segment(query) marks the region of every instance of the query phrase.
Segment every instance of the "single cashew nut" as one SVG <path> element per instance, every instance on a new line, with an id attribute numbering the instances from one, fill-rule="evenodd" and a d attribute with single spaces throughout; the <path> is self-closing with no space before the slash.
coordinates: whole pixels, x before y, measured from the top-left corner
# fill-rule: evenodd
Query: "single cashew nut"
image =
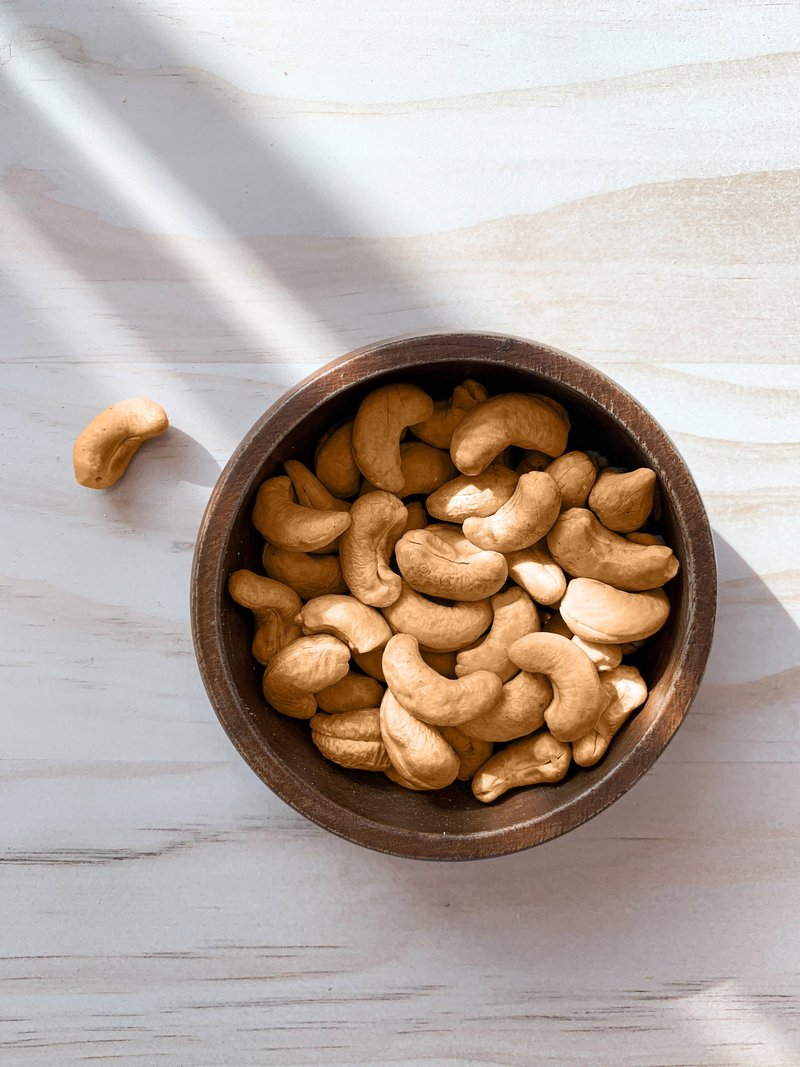
<path id="1" fill-rule="evenodd" d="M 164 433 L 170 425 L 166 413 L 160 405 L 146 398 L 133 398 L 114 403 L 95 416 L 76 438 L 73 448 L 73 464 L 76 481 L 82 486 L 94 489 L 108 488 L 117 482 L 126 471 L 134 455 L 144 441 Z"/>
<path id="2" fill-rule="evenodd" d="M 544 725 L 544 714 L 553 699 L 553 689 L 544 674 L 534 674 L 521 671 L 503 685 L 500 698 L 496 705 L 487 712 L 461 725 L 460 729 L 468 736 L 487 741 L 507 741 L 526 736 Z"/>
<path id="3" fill-rule="evenodd" d="M 577 635 L 573 635 L 571 639 L 573 643 L 583 651 L 593 663 L 599 673 L 607 672 L 619 666 L 623 653 L 621 644 L 602 644 L 587 640 Z"/>
<path id="4" fill-rule="evenodd" d="M 436 728 L 415 718 L 398 701 L 388 688 L 380 706 L 380 724 L 382 738 L 392 764 L 406 782 L 419 789 L 430 789 L 443 788 L 455 781 L 460 765 L 459 757 Z"/>
<path id="5" fill-rule="evenodd" d="M 553 688 L 553 699 L 543 714 L 549 730 L 559 741 L 571 741 L 581 736 L 594 727 L 607 701 L 595 666 L 582 650 L 565 638 L 551 633 L 542 632 L 528 635 L 514 642 L 508 650 L 509 658 L 520 668 L 531 673 L 541 673 L 547 676 Z"/>
<path id="6" fill-rule="evenodd" d="M 588 498 L 588 505 L 607 529 L 623 533 L 637 530 L 645 521 L 652 510 L 656 478 L 655 472 L 646 467 L 628 472 L 605 470 L 599 476 Z"/>
<path id="7" fill-rule="evenodd" d="M 592 457 L 581 451 L 572 451 L 555 458 L 545 469 L 555 481 L 561 494 L 561 510 L 584 506 L 597 477 L 597 467 Z"/>
<path id="8" fill-rule="evenodd" d="M 488 803 L 496 799 L 508 790 L 520 786 L 556 782 L 564 778 L 569 768 L 571 757 L 570 746 L 561 742 L 545 731 L 512 743 L 493 756 L 479 769 L 472 780 L 472 789 L 475 796 L 481 802 Z"/>
<path id="9" fill-rule="evenodd" d="M 231 574 L 228 584 L 229 593 L 236 602 L 252 612 L 256 626 L 252 646 L 252 654 L 261 664 L 265 664 L 279 651 L 300 636 L 300 628 L 294 620 L 302 605 L 299 596 L 285 584 L 244 569 Z"/>
<path id="10" fill-rule="evenodd" d="M 284 464 L 284 470 L 291 480 L 299 504 L 306 507 L 327 511 L 349 511 L 350 504 L 332 495 L 318 477 L 314 474 L 303 464 L 296 460 L 287 460 Z"/>
<path id="11" fill-rule="evenodd" d="M 478 671 L 463 678 L 447 679 L 428 666 L 420 654 L 417 639 L 408 634 L 397 634 L 390 639 L 384 651 L 382 665 L 388 686 L 405 709 L 417 718 L 432 725 L 458 725 L 485 712 L 495 704 L 500 696 L 502 683 L 496 675 L 488 671 Z"/>
<path id="12" fill-rule="evenodd" d="M 380 716 L 378 707 L 366 707 L 357 710 L 347 711 L 335 715 L 315 714 L 310 721 L 312 740 L 321 753 L 329 760 L 347 768 L 374 771 L 384 771 L 390 767 L 391 763 L 382 740 L 380 728 Z"/>
<path id="13" fill-rule="evenodd" d="M 493 617 L 492 626 L 484 640 L 473 648 L 459 652 L 457 657 L 456 676 L 463 677 L 475 671 L 492 671 L 504 682 L 513 677 L 519 669 L 508 659 L 507 649 L 513 642 L 526 634 L 538 631 L 540 627 L 537 609 L 525 592 L 518 588 L 512 588 L 491 598 Z"/>
<path id="14" fill-rule="evenodd" d="M 609 697 L 609 702 L 594 729 L 573 743 L 573 756 L 577 764 L 584 767 L 594 766 L 607 751 L 612 739 L 633 711 L 646 701 L 648 693 L 647 687 L 637 668 L 627 665 L 622 665 L 604 674 L 600 681 Z"/>
<path id="15" fill-rule="evenodd" d="M 560 605 L 560 611 L 565 623 L 573 633 L 596 643 L 624 644 L 645 639 L 659 630 L 666 623 L 671 604 L 661 588 L 640 592 L 627 592 L 589 578 L 576 578 L 569 582 L 566 593 Z"/>
<path id="16" fill-rule="evenodd" d="M 464 733 L 457 726 L 444 726 L 440 728 L 442 736 L 456 753 L 460 761 L 457 779 L 463 781 L 469 781 L 478 769 L 491 757 L 494 747 L 491 742 L 470 737 Z"/>
<path id="17" fill-rule="evenodd" d="M 350 508 L 351 525 L 342 536 L 340 544 L 340 557 L 343 576 L 352 594 L 365 604 L 383 608 L 395 601 L 400 595 L 402 580 L 391 568 L 388 561 L 394 544 L 406 523 L 409 514 L 401 501 L 392 494 L 377 490 L 359 497 Z"/>
<path id="18" fill-rule="evenodd" d="M 279 548 L 294 551 L 311 552 L 328 546 L 349 527 L 351 519 L 348 512 L 321 510 L 302 506 L 295 502 L 293 486 L 289 477 L 278 476 L 266 480 L 259 488 L 253 510 L 253 523 L 264 538 Z"/>
<path id="19" fill-rule="evenodd" d="M 316 693 L 317 704 L 322 711 L 329 713 L 343 713 L 365 708 L 378 708 L 384 692 L 384 687 L 373 678 L 351 671 L 340 680 Z"/>
<path id="20" fill-rule="evenodd" d="M 518 478 L 514 471 L 496 462 L 479 474 L 474 476 L 460 475 L 447 482 L 429 496 L 425 503 L 430 515 L 443 521 L 460 523 L 470 516 L 487 516 L 493 514 L 510 499 L 516 489 Z"/>
<path id="21" fill-rule="evenodd" d="M 317 706 L 314 694 L 341 679 L 347 674 L 350 654 L 346 645 L 328 634 L 310 637 L 301 637 L 282 649 L 269 662 L 263 675 L 263 690 L 265 698 L 275 710 L 294 718 L 309 719 L 315 714 Z"/>
<path id="22" fill-rule="evenodd" d="M 489 399 L 469 412 L 455 429 L 451 443 L 451 455 L 456 467 L 464 474 L 473 475 L 480 473 L 507 447 L 513 446 L 540 451 L 552 457 L 560 455 L 566 448 L 569 426 L 568 418 L 543 398 L 534 395 L 510 393 Z"/>
<path id="23" fill-rule="evenodd" d="M 350 420 L 323 436 L 317 448 L 315 456 L 315 470 L 317 478 L 336 497 L 352 497 L 358 493 L 361 480 L 361 473 L 355 461 L 352 449 L 353 420 Z"/>
<path id="24" fill-rule="evenodd" d="M 395 632 L 407 633 L 417 638 L 420 644 L 434 651 L 455 651 L 472 643 L 487 629 L 491 622 L 492 613 L 489 601 L 457 602 L 450 605 L 443 605 L 429 600 L 419 594 L 404 581 L 400 597 L 393 604 L 382 609 L 385 617 Z"/>
<path id="25" fill-rule="evenodd" d="M 558 603 L 563 596 L 567 585 L 565 575 L 548 551 L 546 541 L 543 540 L 525 549 L 510 553 L 506 556 L 510 578 L 529 594 L 535 601 L 546 606 Z"/>
<path id="26" fill-rule="evenodd" d="M 483 385 L 476 381 L 468 379 L 456 387 L 451 398 L 435 402 L 432 416 L 424 421 L 410 427 L 412 433 L 423 442 L 441 449 L 449 449 L 453 433 L 466 414 L 480 403 L 488 399 L 489 394 Z"/>
<path id="27" fill-rule="evenodd" d="M 587 508 L 573 508 L 562 513 L 547 536 L 547 545 L 555 561 L 573 577 L 592 578 L 626 591 L 640 591 L 659 587 L 675 576 L 679 568 L 678 560 L 670 548 L 657 545 L 647 546 L 635 543 L 605 528 Z"/>
<path id="28" fill-rule="evenodd" d="M 404 534 L 396 544 L 395 553 L 398 567 L 404 579 L 413 589 L 430 596 L 466 601 L 482 600 L 496 592 L 502 587 L 508 576 L 507 562 L 501 553 L 481 550 L 467 540 L 457 526 L 436 525 Z"/>
<path id="29" fill-rule="evenodd" d="M 347 644 L 349 648 L 361 654 L 383 646 L 391 636 L 391 631 L 386 621 L 376 609 L 367 606 L 353 596 L 341 595 L 329 595 L 313 598 L 304 605 L 298 617 L 305 634 L 327 633 L 332 634 Z"/>
<path id="30" fill-rule="evenodd" d="M 514 494 L 495 514 L 485 517 L 468 517 L 463 524 L 464 535 L 472 542 L 482 548 L 502 552 L 512 552 L 532 546 L 546 535 L 558 516 L 560 508 L 560 495 L 555 482 L 547 472 L 531 472 L 520 477 Z"/>
<path id="31" fill-rule="evenodd" d="M 403 488 L 404 479 L 401 464 L 400 440 L 403 430 L 411 425 L 425 420 L 433 414 L 433 401 L 422 389 L 410 384 L 394 384 L 377 389 L 366 397 L 359 407 L 353 427 L 352 444 L 354 458 L 364 477 L 378 488 L 398 494 Z"/>
<path id="32" fill-rule="evenodd" d="M 525 452 L 517 464 L 515 468 L 517 475 L 521 475 L 527 473 L 546 470 L 552 461 L 550 456 L 545 455 L 544 453 L 536 450 L 530 450 Z"/>
<path id="33" fill-rule="evenodd" d="M 295 591 L 303 599 L 310 599 L 322 595 L 346 592 L 347 587 L 343 578 L 339 557 L 335 555 L 314 555 L 281 549 L 267 543 L 263 549 L 262 560 L 265 572 L 272 578 L 285 584 Z"/>
<path id="34" fill-rule="evenodd" d="M 396 495 L 402 498 L 413 495 L 428 494 L 436 490 L 454 476 L 456 471 L 448 452 L 418 441 L 400 444 L 400 458 L 403 483 Z M 365 480 L 362 484 L 361 493 L 374 491 L 376 486 Z"/>

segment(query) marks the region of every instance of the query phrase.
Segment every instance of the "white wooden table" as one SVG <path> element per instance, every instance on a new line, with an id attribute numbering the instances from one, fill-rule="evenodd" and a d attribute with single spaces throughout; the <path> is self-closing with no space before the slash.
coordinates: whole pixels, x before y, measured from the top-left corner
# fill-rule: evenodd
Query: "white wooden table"
<path id="1" fill-rule="evenodd" d="M 0 5 L 2 350 L 2 636 L 0 944 L 0 1061 L 3 1065 L 103 1063 L 190 1065 L 423 1064 L 795 1067 L 800 1061 L 800 654 L 798 320 L 800 5 L 734 1 L 434 3 L 207 0 L 12 0 Z M 186 605 L 193 540 L 212 483 L 244 431 L 283 390 L 312 368 L 359 344 L 393 334 L 484 327 L 545 340 L 598 365 L 641 399 L 675 438 L 700 484 L 717 536 L 722 597 L 715 646 L 701 694 L 679 735 L 652 771 L 607 813 L 563 838 L 524 854 L 472 865 L 429 865 L 372 854 L 315 828 L 267 791 L 233 751 L 208 705 L 194 663 Z M 72 482 L 71 438 L 95 410 L 128 395 L 150 395 L 166 406 L 175 429 L 147 447 L 115 490 L 94 494 Z"/>

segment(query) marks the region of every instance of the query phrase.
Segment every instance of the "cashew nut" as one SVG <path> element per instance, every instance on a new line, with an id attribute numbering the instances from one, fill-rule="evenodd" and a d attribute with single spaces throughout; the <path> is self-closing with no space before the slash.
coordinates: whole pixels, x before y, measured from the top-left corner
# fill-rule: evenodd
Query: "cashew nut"
<path id="1" fill-rule="evenodd" d="M 629 541 L 641 545 L 650 546 L 659 545 L 664 546 L 666 543 L 662 536 L 650 533 L 639 531 L 628 533 L 624 537 Z"/>
<path id="2" fill-rule="evenodd" d="M 407 512 L 407 517 L 405 525 L 400 535 L 414 530 L 423 529 L 428 525 L 428 519 L 424 504 L 420 501 L 410 501 L 405 504 Z"/>
<path id="3" fill-rule="evenodd" d="M 491 757 L 477 772 L 472 780 L 472 790 L 477 800 L 488 803 L 496 799 L 509 789 L 525 785 L 556 782 L 564 778 L 569 768 L 571 757 L 570 746 L 561 742 L 544 730 L 533 736 L 512 743 Z"/>
<path id="4" fill-rule="evenodd" d="M 623 665 L 605 673 L 600 681 L 609 697 L 609 702 L 594 729 L 573 743 L 573 756 L 577 764 L 584 767 L 594 766 L 606 752 L 612 739 L 633 711 L 646 701 L 648 693 L 647 687 L 639 672 L 635 667 Z"/>
<path id="5" fill-rule="evenodd" d="M 413 716 L 432 725 L 459 725 L 485 712 L 495 704 L 500 696 L 502 683 L 494 673 L 481 670 L 458 679 L 447 679 L 428 666 L 420 654 L 417 639 L 407 634 L 397 634 L 390 639 L 384 651 L 382 664 L 388 686 L 405 709 Z"/>
<path id="6" fill-rule="evenodd" d="M 450 605 L 443 605 L 427 599 L 419 594 L 404 581 L 400 597 L 393 604 L 382 609 L 385 617 L 396 632 L 408 633 L 417 638 L 421 645 L 434 651 L 455 651 L 473 642 L 487 629 L 491 622 L 492 614 L 489 601 L 457 602 Z"/>
<path id="7" fill-rule="evenodd" d="M 535 471 L 542 471 L 547 469 L 551 462 L 551 457 L 546 455 L 542 452 L 535 450 L 527 450 L 514 468 L 518 476 Z"/>
<path id="8" fill-rule="evenodd" d="M 343 578 L 339 558 L 335 555 L 313 555 L 281 549 L 267 543 L 264 547 L 262 557 L 264 569 L 270 577 L 284 583 L 292 589 L 304 600 L 327 594 L 344 593 L 347 588 Z"/>
<path id="9" fill-rule="evenodd" d="M 637 530 L 645 521 L 652 510 L 656 480 L 655 472 L 647 467 L 628 472 L 621 472 L 609 469 L 602 471 L 589 495 L 588 505 L 607 529 L 623 533 Z"/>
<path id="10" fill-rule="evenodd" d="M 515 491 L 511 498 L 492 515 L 485 517 L 471 516 L 463 522 L 464 535 L 478 547 L 503 552 L 512 552 L 531 546 L 545 536 L 558 516 L 560 508 L 560 495 L 555 482 L 547 472 L 531 472 L 520 477 Z"/>
<path id="11" fill-rule="evenodd" d="M 431 516 L 447 522 L 462 522 L 470 516 L 487 516 L 493 514 L 510 499 L 516 489 L 518 478 L 514 471 L 498 463 L 494 463 L 480 474 L 472 476 L 461 475 L 447 482 L 429 496 L 426 501 L 426 508 Z"/>
<path id="12" fill-rule="evenodd" d="M 381 737 L 379 707 L 366 707 L 334 715 L 316 713 L 310 721 L 313 742 L 326 758 L 346 768 L 374 771 L 383 771 L 392 766 Z"/>
<path id="13" fill-rule="evenodd" d="M 170 425 L 166 413 L 160 405 L 146 398 L 133 398 L 114 403 L 95 416 L 76 438 L 73 448 L 73 464 L 76 481 L 82 486 L 94 489 L 109 488 L 122 477 L 136 452 L 144 441 L 164 433 Z"/>
<path id="14" fill-rule="evenodd" d="M 375 680 L 385 683 L 385 676 L 383 672 L 382 665 L 383 647 L 379 647 L 364 653 L 360 653 L 354 650 L 352 652 L 352 658 L 359 668 Z"/>
<path id="15" fill-rule="evenodd" d="M 332 634 L 347 644 L 349 648 L 361 654 L 383 646 L 391 636 L 391 631 L 386 621 L 376 609 L 367 606 L 353 596 L 341 595 L 327 595 L 310 599 L 302 608 L 299 617 L 304 633 L 308 634 L 323 633 Z"/>
<path id="16" fill-rule="evenodd" d="M 350 671 L 343 678 L 318 692 L 316 696 L 318 706 L 323 712 L 334 713 L 347 712 L 365 708 L 378 708 L 385 689 L 380 683 L 371 677 Z"/>
<path id="17" fill-rule="evenodd" d="M 538 396 L 515 393 L 509 393 L 489 399 L 469 412 L 455 429 L 451 443 L 451 455 L 456 467 L 464 474 L 473 475 L 482 472 L 497 455 L 510 445 L 541 451 L 554 458 L 565 451 L 569 429 L 569 419 L 553 406 Z"/>
<path id="18" fill-rule="evenodd" d="M 302 506 L 296 503 L 291 479 L 286 476 L 277 476 L 267 480 L 259 487 L 253 511 L 253 523 L 265 539 L 280 548 L 295 551 L 310 552 L 327 547 L 349 527 L 351 519 L 348 512 L 321 510 Z"/>
<path id="19" fill-rule="evenodd" d="M 403 489 L 404 479 L 401 464 L 400 440 L 403 430 L 430 417 L 434 413 L 433 401 L 422 389 L 410 384 L 393 384 L 378 389 L 371 393 L 361 402 L 354 422 L 352 444 L 354 458 L 364 477 L 378 488 L 395 493 Z"/>
<path id="20" fill-rule="evenodd" d="M 387 606 L 399 597 L 402 583 L 400 576 L 393 571 L 388 562 L 392 549 L 407 521 L 408 513 L 401 501 L 394 495 L 381 491 L 374 491 L 359 497 L 353 504 L 350 511 L 351 524 L 342 537 L 340 544 L 340 557 L 343 576 L 352 594 L 365 604 L 380 607 Z"/>
<path id="21" fill-rule="evenodd" d="M 350 504 L 333 496 L 315 474 L 310 471 L 304 464 L 296 460 L 287 460 L 284 464 L 284 470 L 291 480 L 299 504 L 306 507 L 327 511 L 346 511 L 350 510 Z"/>
<path id="22" fill-rule="evenodd" d="M 436 490 L 454 476 L 456 472 L 448 452 L 418 441 L 400 444 L 400 458 L 403 483 L 396 495 L 402 498 L 413 495 L 428 494 Z M 361 487 L 361 494 L 376 490 L 376 486 L 365 480 Z"/>
<path id="23" fill-rule="evenodd" d="M 347 674 L 350 655 L 347 646 L 329 634 L 310 637 L 301 637 L 282 649 L 269 661 L 263 676 L 263 691 L 266 699 L 277 711 L 294 718 L 309 719 L 315 714 L 317 706 L 314 694 L 341 679 Z"/>
<path id="24" fill-rule="evenodd" d="M 507 562 L 502 554 L 479 549 L 465 538 L 458 527 L 437 524 L 422 530 L 415 530 L 403 535 L 396 544 L 395 553 L 398 567 L 404 579 L 413 589 L 430 596 L 467 601 L 481 600 L 498 591 L 506 581 L 508 574 Z"/>
<path id="25" fill-rule="evenodd" d="M 457 778 L 462 781 L 469 781 L 477 770 L 491 757 L 494 747 L 491 742 L 470 737 L 456 726 L 442 726 L 440 730 L 443 738 L 454 750 L 458 756 L 460 761 Z"/>
<path id="26" fill-rule="evenodd" d="M 444 788 L 455 780 L 461 763 L 458 756 L 436 728 L 415 718 L 400 703 L 388 688 L 380 706 L 380 724 L 382 738 L 392 764 L 405 782 L 418 789 L 431 789 Z"/>
<path id="27" fill-rule="evenodd" d="M 525 672 L 546 674 L 553 688 L 553 699 L 544 712 L 545 721 L 553 736 L 562 741 L 571 741 L 581 736 L 594 727 L 607 701 L 597 670 L 586 654 L 569 640 L 556 634 L 543 632 L 530 634 L 514 642 L 508 650 L 509 658 Z"/>
<path id="28" fill-rule="evenodd" d="M 453 433 L 466 414 L 480 403 L 488 399 L 488 391 L 477 381 L 468 379 L 456 387 L 451 398 L 435 402 L 432 416 L 425 420 L 410 427 L 412 433 L 422 441 L 438 448 L 449 449 Z"/>
<path id="29" fill-rule="evenodd" d="M 566 590 L 566 579 L 562 570 L 555 562 L 547 549 L 546 541 L 543 540 L 527 548 L 506 555 L 509 577 L 525 590 L 535 601 L 546 606 L 558 603 Z"/>
<path id="30" fill-rule="evenodd" d="M 460 729 L 469 736 L 482 740 L 503 741 L 513 740 L 528 734 L 544 725 L 544 713 L 553 698 L 553 690 L 547 678 L 542 674 L 521 671 L 503 685 L 500 698 L 496 705 L 487 712 L 461 725 Z"/>
<path id="31" fill-rule="evenodd" d="M 566 510 L 570 508 L 585 506 L 588 497 L 597 477 L 597 468 L 595 462 L 587 453 L 580 451 L 572 451 L 555 458 L 545 469 L 555 481 L 561 494 L 561 509 Z"/>
<path id="32" fill-rule="evenodd" d="M 252 646 L 252 654 L 261 664 L 265 664 L 281 649 L 300 636 L 300 629 L 294 620 L 302 605 L 300 597 L 285 584 L 257 574 L 243 568 L 231 574 L 228 584 L 229 593 L 235 601 L 252 612 L 255 623 L 255 631 Z"/>
<path id="33" fill-rule="evenodd" d="M 508 646 L 525 634 L 539 630 L 539 621 L 537 609 L 525 592 L 518 588 L 512 588 L 491 598 L 493 617 L 492 626 L 484 640 L 472 649 L 459 652 L 457 657 L 456 674 L 460 678 L 476 671 L 486 670 L 495 673 L 504 683 L 513 677 L 518 669 L 507 656 Z"/>
<path id="34" fill-rule="evenodd" d="M 649 637 L 663 626 L 669 614 L 670 606 L 668 598 L 661 588 L 640 592 L 627 592 L 589 578 L 576 578 L 569 582 L 566 593 L 560 605 L 560 613 L 570 630 L 587 640 L 599 643 L 624 644 Z"/>
<path id="35" fill-rule="evenodd" d="M 352 497 L 358 493 L 361 480 L 361 473 L 355 461 L 352 448 L 353 419 L 323 436 L 317 448 L 315 456 L 315 469 L 317 478 L 336 497 Z"/>
<path id="36" fill-rule="evenodd" d="M 599 673 L 607 672 L 619 666 L 623 653 L 621 644 L 602 644 L 587 640 L 577 635 L 573 635 L 571 639 L 573 643 L 583 651 L 593 663 Z"/>

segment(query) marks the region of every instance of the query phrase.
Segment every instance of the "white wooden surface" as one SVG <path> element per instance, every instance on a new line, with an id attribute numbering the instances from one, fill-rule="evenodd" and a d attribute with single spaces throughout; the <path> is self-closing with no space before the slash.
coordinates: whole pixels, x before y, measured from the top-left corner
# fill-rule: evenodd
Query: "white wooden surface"
<path id="1" fill-rule="evenodd" d="M 241 0 L 7 0 L 0 6 L 2 353 L 2 644 L 0 938 L 0 1062 L 4 1064 L 423 1064 L 795 1067 L 800 1061 L 800 672 L 798 268 L 800 13 L 797 3 L 551 0 L 486 4 Z M 672 746 L 636 788 L 593 823 L 532 852 L 475 865 L 430 865 L 378 856 L 332 837 L 297 816 L 263 787 L 231 749 L 204 696 L 193 660 L 187 610 L 191 546 L 210 487 L 239 438 L 271 401 L 309 369 L 369 339 L 430 329 L 487 327 L 547 340 L 599 366 L 636 394 L 673 435 L 699 481 L 718 538 L 721 596 L 716 644 L 700 698 Z M 88 417 L 114 399 L 143 393 L 163 402 L 176 428 L 142 452 L 122 484 L 104 495 L 78 488 L 71 479 L 70 440 Z"/>

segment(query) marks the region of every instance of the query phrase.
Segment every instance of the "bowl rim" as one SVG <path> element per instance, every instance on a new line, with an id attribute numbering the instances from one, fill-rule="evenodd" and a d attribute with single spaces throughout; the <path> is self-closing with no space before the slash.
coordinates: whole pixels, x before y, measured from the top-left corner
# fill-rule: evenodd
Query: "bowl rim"
<path id="1" fill-rule="evenodd" d="M 662 427 L 636 398 L 603 372 L 558 348 L 509 334 L 480 331 L 441 331 L 400 336 L 361 346 L 315 369 L 278 397 L 245 434 L 221 472 L 204 511 L 195 545 L 190 584 L 190 613 L 194 648 L 200 674 L 217 718 L 240 755 L 264 783 L 286 803 L 318 825 L 343 838 L 376 851 L 408 858 L 464 860 L 499 856 L 527 849 L 568 832 L 599 814 L 633 786 L 663 752 L 687 714 L 702 679 L 711 647 L 717 604 L 716 556 L 709 521 L 696 485 L 681 454 Z M 308 788 L 308 784 L 274 756 L 267 746 L 254 746 L 255 725 L 243 703 L 224 652 L 221 612 L 202 610 L 202 603 L 219 603 L 227 577 L 222 568 L 233 522 L 252 491 L 253 475 L 244 476 L 240 468 L 257 446 L 263 460 L 295 424 L 332 396 L 374 376 L 425 364 L 446 364 L 460 359 L 486 363 L 487 367 L 503 363 L 552 379 L 601 406 L 630 433 L 629 419 L 636 417 L 636 438 L 658 474 L 659 484 L 676 500 L 676 481 L 680 487 L 679 522 L 690 509 L 694 523 L 682 562 L 688 582 L 686 630 L 661 709 L 636 743 L 593 784 L 545 814 L 500 828 L 453 835 L 392 827 L 369 819 Z M 438 342 L 442 347 L 423 361 L 408 358 L 416 348 Z M 277 412 L 290 416 L 265 444 L 263 438 Z M 358 378 L 340 374 L 351 364 L 360 364 Z"/>

